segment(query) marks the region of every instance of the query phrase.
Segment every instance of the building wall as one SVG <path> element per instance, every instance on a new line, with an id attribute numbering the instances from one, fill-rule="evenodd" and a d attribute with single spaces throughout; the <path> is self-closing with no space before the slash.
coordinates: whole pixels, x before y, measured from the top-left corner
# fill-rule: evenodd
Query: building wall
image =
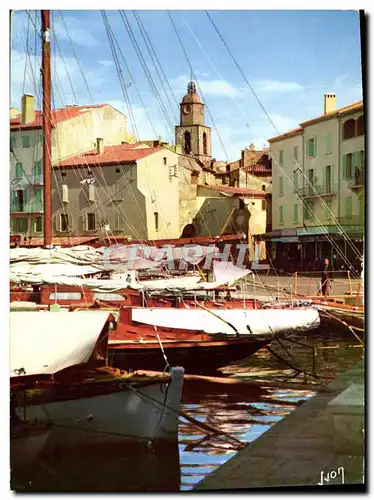
<path id="1" fill-rule="evenodd" d="M 302 169 L 303 163 L 303 136 L 300 134 L 270 144 L 270 153 L 272 160 L 272 229 L 275 230 L 286 228 L 293 228 L 302 226 L 303 222 L 302 204 L 299 198 L 295 195 L 293 183 L 294 179 L 294 170 L 298 168 L 298 164 L 294 157 L 294 147 L 298 148 L 299 165 Z M 294 205 L 298 205 L 298 221 L 294 223 Z M 298 178 L 299 186 L 302 186 L 302 176 L 299 171 Z M 283 151 L 283 167 L 280 166 L 281 151 Z M 281 207 L 283 207 L 283 224 L 281 220 Z M 283 195 L 280 190 L 281 182 L 283 182 Z M 279 181 L 281 177 L 284 181 Z"/>
<path id="2" fill-rule="evenodd" d="M 211 128 L 201 125 L 195 125 L 179 126 L 175 126 L 175 138 L 176 144 L 182 148 L 183 153 L 186 153 L 185 148 L 185 142 L 184 135 L 187 130 L 190 133 L 191 141 L 191 154 L 195 156 L 200 160 L 205 162 L 210 160 L 211 156 Z M 206 133 L 207 143 L 207 155 L 204 154 L 203 145 L 203 134 Z"/>
<path id="3" fill-rule="evenodd" d="M 347 220 L 346 207 L 346 200 L 348 197 L 352 197 L 352 221 L 354 225 L 360 224 L 364 224 L 364 206 L 365 202 L 364 195 L 364 188 L 356 189 L 352 190 L 349 186 L 352 184 L 351 181 L 344 179 L 343 174 L 343 169 L 341 167 L 339 193 L 339 216 L 344 223 L 349 222 L 349 217 Z M 364 135 L 344 140 L 341 134 L 340 149 L 340 162 L 342 167 L 344 163 L 344 154 L 353 153 L 360 151 L 365 151 L 365 140 Z M 340 127 L 341 133 L 345 121 L 352 118 L 356 120 L 362 113 L 351 114 L 340 118 Z"/>
<path id="4" fill-rule="evenodd" d="M 146 208 L 146 214 L 148 239 L 178 238 L 180 236 L 179 215 L 178 165 L 178 155 L 169 150 L 164 148 L 159 152 L 154 153 L 138 161 L 138 188 L 145 198 Z M 158 213 L 158 230 L 156 227 L 156 218 L 155 213 Z"/>

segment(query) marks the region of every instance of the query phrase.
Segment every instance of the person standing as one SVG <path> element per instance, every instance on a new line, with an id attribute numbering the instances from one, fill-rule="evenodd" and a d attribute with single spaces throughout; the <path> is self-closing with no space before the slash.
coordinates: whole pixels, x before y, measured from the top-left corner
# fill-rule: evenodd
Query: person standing
<path id="1" fill-rule="evenodd" d="M 323 296 L 327 297 L 330 293 L 331 284 L 332 280 L 332 271 L 330 263 L 328 258 L 325 258 L 321 267 L 321 286 L 320 288 Z"/>

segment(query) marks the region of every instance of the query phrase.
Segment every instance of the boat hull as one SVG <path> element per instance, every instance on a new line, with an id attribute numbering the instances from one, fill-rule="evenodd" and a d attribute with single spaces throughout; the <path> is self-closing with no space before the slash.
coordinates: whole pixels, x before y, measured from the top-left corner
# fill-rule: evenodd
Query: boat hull
<path id="1" fill-rule="evenodd" d="M 183 366 L 187 373 L 202 374 L 211 373 L 228 364 L 233 361 L 247 357 L 255 353 L 271 340 L 257 341 L 247 339 L 238 341 L 231 339 L 224 342 L 201 342 L 196 345 L 192 345 L 184 346 L 183 342 L 178 345 L 169 346 L 163 342 L 163 348 L 169 364 Z M 118 345 L 109 346 L 109 360 L 111 365 L 122 369 L 129 370 L 139 369 L 161 371 L 165 368 L 166 363 L 159 345 L 160 344 L 135 348 L 131 345 Z"/>
<path id="2" fill-rule="evenodd" d="M 97 391 L 94 384 L 89 385 L 90 393 L 86 398 L 84 394 L 89 389 L 81 386 L 76 389 L 79 394 L 75 394 L 70 386 L 62 390 L 49 389 L 45 399 L 36 398 L 31 404 L 27 404 L 26 413 L 28 421 L 50 422 L 54 426 L 71 430 L 77 445 L 92 441 L 92 435 L 97 440 L 105 442 L 111 441 L 121 441 L 125 439 L 158 440 L 173 440 L 177 439 L 179 412 L 182 392 L 184 368 L 171 368 L 171 376 L 168 382 L 148 379 L 138 384 L 130 378 L 118 383 L 116 388 L 102 394 L 102 384 Z M 23 418 L 24 410 L 23 406 L 17 406 L 16 411 L 19 418 Z"/>

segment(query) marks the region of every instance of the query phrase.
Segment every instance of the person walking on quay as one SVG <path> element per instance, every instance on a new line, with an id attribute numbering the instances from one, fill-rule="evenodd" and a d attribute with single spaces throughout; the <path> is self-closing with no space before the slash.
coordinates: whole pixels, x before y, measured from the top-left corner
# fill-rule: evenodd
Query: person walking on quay
<path id="1" fill-rule="evenodd" d="M 330 263 L 328 258 L 325 258 L 321 267 L 321 285 L 320 289 L 322 293 L 323 296 L 327 297 L 330 293 L 331 284 L 332 280 L 332 271 Z"/>

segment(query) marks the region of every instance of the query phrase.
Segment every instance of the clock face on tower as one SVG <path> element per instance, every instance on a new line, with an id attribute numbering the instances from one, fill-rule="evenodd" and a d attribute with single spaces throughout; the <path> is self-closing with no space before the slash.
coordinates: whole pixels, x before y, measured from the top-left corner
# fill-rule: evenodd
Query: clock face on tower
<path id="1" fill-rule="evenodd" d="M 191 111 L 191 106 L 187 104 L 188 105 L 183 106 L 183 108 L 182 109 L 184 114 L 189 114 Z"/>

